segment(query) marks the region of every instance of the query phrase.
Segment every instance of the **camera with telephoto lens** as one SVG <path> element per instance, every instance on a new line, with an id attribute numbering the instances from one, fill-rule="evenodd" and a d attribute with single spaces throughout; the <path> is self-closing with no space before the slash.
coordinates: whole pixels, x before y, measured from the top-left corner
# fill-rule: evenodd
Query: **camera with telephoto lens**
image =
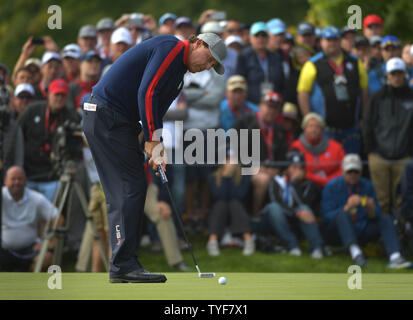
<path id="1" fill-rule="evenodd" d="M 63 124 L 57 127 L 53 138 L 51 150 L 51 154 L 54 171 L 55 173 L 60 174 L 64 168 L 65 163 L 70 160 L 74 160 L 73 161 L 81 159 L 82 155 L 83 140 L 82 137 L 82 126 L 78 123 L 70 120 L 66 120 Z"/>

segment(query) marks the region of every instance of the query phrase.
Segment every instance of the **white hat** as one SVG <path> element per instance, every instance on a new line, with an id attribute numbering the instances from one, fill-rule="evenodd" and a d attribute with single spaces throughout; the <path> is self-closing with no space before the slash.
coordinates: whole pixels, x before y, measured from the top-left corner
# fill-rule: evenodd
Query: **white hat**
<path id="1" fill-rule="evenodd" d="M 393 72 L 394 71 L 402 71 L 406 72 L 406 66 L 404 61 L 400 58 L 394 57 L 396 58 L 392 58 L 386 62 L 386 72 L 389 73 Z"/>
<path id="2" fill-rule="evenodd" d="M 202 25 L 201 29 L 201 33 L 210 33 L 221 34 L 224 32 L 224 28 L 221 26 L 219 22 L 215 21 L 209 21 Z"/>
<path id="3" fill-rule="evenodd" d="M 29 92 L 33 97 L 35 93 L 32 85 L 28 83 L 22 83 L 18 85 L 17 84 L 16 90 L 15 88 L 14 95 L 15 97 L 19 95 L 22 92 Z"/>
<path id="4" fill-rule="evenodd" d="M 41 65 L 41 60 L 37 58 L 29 58 L 24 64 L 25 67 L 31 64 L 33 64 L 39 67 L 40 69 Z"/>
<path id="5" fill-rule="evenodd" d="M 74 59 L 79 59 L 82 54 L 82 51 L 79 45 L 71 43 L 65 46 L 62 51 L 62 58 L 69 57 L 76 58 Z"/>
<path id="6" fill-rule="evenodd" d="M 354 170 L 361 171 L 362 169 L 362 162 L 360 156 L 357 154 L 347 154 L 344 158 L 342 164 L 342 168 L 344 172 L 351 171 L 349 170 Z"/>
<path id="7" fill-rule="evenodd" d="M 314 119 L 318 121 L 323 128 L 324 126 L 324 121 L 322 117 L 316 113 L 312 112 L 310 112 L 303 118 L 302 123 L 302 129 L 304 130 L 307 125 L 307 123 L 310 121 L 308 120 Z"/>
<path id="8" fill-rule="evenodd" d="M 49 61 L 54 59 L 60 61 L 61 61 L 61 57 L 58 53 L 50 51 L 47 51 L 43 54 L 42 59 L 42 66 L 49 62 Z"/>
<path id="9" fill-rule="evenodd" d="M 228 46 L 233 43 L 237 43 L 241 45 L 244 45 L 242 38 L 236 35 L 232 35 L 228 36 L 225 40 L 225 45 Z"/>
<path id="10" fill-rule="evenodd" d="M 126 28 L 125 27 L 121 27 L 119 28 L 118 28 L 112 33 L 111 38 L 111 43 L 115 44 L 118 43 L 123 42 L 129 45 L 133 44 L 132 43 L 132 39 L 130 31 Z"/>

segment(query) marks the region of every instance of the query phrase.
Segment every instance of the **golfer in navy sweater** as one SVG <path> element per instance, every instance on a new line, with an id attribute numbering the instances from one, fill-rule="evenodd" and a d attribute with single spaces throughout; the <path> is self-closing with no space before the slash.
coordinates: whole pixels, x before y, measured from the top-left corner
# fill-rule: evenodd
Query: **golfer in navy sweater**
<path id="1" fill-rule="evenodd" d="M 162 128 L 162 119 L 173 100 L 177 97 L 183 86 L 183 77 L 186 72 L 200 72 L 213 67 L 218 74 L 224 74 L 222 63 L 226 56 L 226 48 L 222 40 L 215 34 L 204 33 L 183 42 L 170 35 L 154 37 L 131 48 L 120 57 L 116 61 L 94 87 L 89 101 L 83 105 L 84 112 L 83 129 L 91 150 L 99 175 L 107 201 L 107 206 L 112 252 L 110 267 L 110 282 L 166 282 L 166 277 L 161 274 L 153 274 L 143 268 L 137 258 L 136 251 L 138 247 L 144 214 L 143 210 L 145 201 L 147 184 L 144 172 L 144 155 L 137 136 L 143 131 L 144 141 L 144 151 L 148 154 L 150 167 L 156 171 L 158 165 L 165 167 L 162 142 L 155 131 Z"/>

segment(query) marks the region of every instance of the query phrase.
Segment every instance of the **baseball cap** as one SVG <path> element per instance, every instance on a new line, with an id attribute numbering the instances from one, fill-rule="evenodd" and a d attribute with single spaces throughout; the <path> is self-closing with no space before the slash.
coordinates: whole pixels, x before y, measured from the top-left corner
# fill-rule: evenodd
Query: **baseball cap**
<path id="1" fill-rule="evenodd" d="M 201 30 L 201 33 L 210 33 L 221 34 L 224 32 L 224 28 L 222 27 L 218 21 L 209 21 L 202 25 L 200 32 Z"/>
<path id="2" fill-rule="evenodd" d="M 361 159 L 359 155 L 354 153 L 352 154 L 347 154 L 344 158 L 342 164 L 342 168 L 344 172 L 346 172 L 352 170 L 356 170 L 361 171 L 362 169 L 362 164 Z"/>
<path id="3" fill-rule="evenodd" d="M 368 27 L 372 24 L 384 25 L 383 24 L 383 20 L 379 16 L 374 14 L 370 14 L 364 18 L 363 25 L 363 29 L 367 28 Z"/>
<path id="4" fill-rule="evenodd" d="M 103 19 L 99 20 L 96 26 L 96 28 L 98 31 L 106 29 L 113 29 L 115 28 L 115 24 L 113 19 L 111 18 L 101 18 Z"/>
<path id="5" fill-rule="evenodd" d="M 240 45 L 244 45 L 242 38 L 238 36 L 234 35 L 232 35 L 228 36 L 225 40 L 225 45 L 228 46 L 233 43 L 239 43 Z"/>
<path id="6" fill-rule="evenodd" d="M 384 37 L 383 37 L 381 41 L 381 48 L 386 48 L 386 47 L 391 45 L 397 48 L 398 48 L 401 46 L 400 41 L 396 36 L 392 35 L 388 35 Z"/>
<path id="7" fill-rule="evenodd" d="M 174 21 L 178 18 L 177 17 L 175 14 L 171 13 L 167 13 L 163 14 L 159 20 L 159 25 L 163 25 L 166 20 L 170 19 Z"/>
<path id="8" fill-rule="evenodd" d="M 287 32 L 286 31 L 286 26 L 284 22 L 280 19 L 279 18 L 275 18 L 273 19 L 272 19 L 267 22 L 267 26 L 270 32 L 275 35 L 279 34 Z"/>
<path id="9" fill-rule="evenodd" d="M 61 57 L 58 53 L 51 51 L 47 51 L 43 54 L 42 59 L 42 64 L 41 62 L 42 67 L 44 65 L 50 61 L 52 60 L 56 60 L 61 61 Z"/>
<path id="10" fill-rule="evenodd" d="M 202 40 L 207 44 L 208 44 L 210 51 L 212 55 L 218 63 L 214 68 L 217 73 L 221 75 L 225 74 L 225 69 L 223 65 L 223 60 L 225 60 L 227 54 L 227 50 L 225 45 L 222 39 L 217 35 L 213 33 L 202 33 L 197 36 L 197 38 Z"/>
<path id="11" fill-rule="evenodd" d="M 386 64 L 386 73 L 390 73 L 394 71 L 401 71 L 406 72 L 406 65 L 404 61 L 400 58 L 396 57 L 389 59 Z"/>
<path id="12" fill-rule="evenodd" d="M 297 31 L 299 35 L 315 34 L 315 29 L 313 25 L 311 23 L 307 22 L 301 22 L 298 26 Z"/>
<path id="13" fill-rule="evenodd" d="M 193 24 L 191 18 L 187 17 L 180 17 L 175 20 L 175 27 L 178 27 L 182 25 L 183 24 L 188 25 L 192 27 L 193 27 Z"/>
<path id="14" fill-rule="evenodd" d="M 14 95 L 15 97 L 19 95 L 19 94 L 23 92 L 27 92 L 31 94 L 31 96 L 34 96 L 35 92 L 33 86 L 31 84 L 27 83 L 22 83 L 16 86 L 18 87 L 15 88 Z"/>
<path id="15" fill-rule="evenodd" d="M 308 122 L 312 119 L 313 119 L 317 120 L 322 127 L 324 127 L 324 121 L 321 116 L 316 113 L 312 112 L 310 112 L 303 118 L 302 123 L 302 129 L 304 130 Z"/>
<path id="16" fill-rule="evenodd" d="M 282 95 L 277 92 L 267 92 L 263 98 L 263 102 L 271 106 L 277 106 L 281 103 L 283 99 Z"/>
<path id="17" fill-rule="evenodd" d="M 329 26 L 325 28 L 324 27 L 322 34 L 322 38 L 327 39 L 339 39 L 341 36 L 340 30 L 336 27 L 334 26 Z"/>
<path id="18" fill-rule="evenodd" d="M 292 34 L 288 32 L 285 32 L 284 38 L 284 42 L 291 42 L 294 46 L 295 42 L 294 38 Z"/>
<path id="19" fill-rule="evenodd" d="M 294 104 L 290 102 L 286 102 L 283 107 L 282 113 L 284 117 L 295 120 L 298 120 L 298 113 L 297 106 Z"/>
<path id="20" fill-rule="evenodd" d="M 255 35 L 260 32 L 265 32 L 267 35 L 269 31 L 267 26 L 266 23 L 262 22 L 256 22 L 254 23 L 253 23 L 250 29 L 250 33 L 253 35 Z"/>
<path id="21" fill-rule="evenodd" d="M 371 46 L 375 45 L 377 43 L 381 43 L 382 38 L 380 36 L 376 35 L 372 36 L 369 40 Z"/>
<path id="22" fill-rule="evenodd" d="M 141 13 L 132 13 L 129 18 L 127 24 L 136 28 L 144 28 L 145 21 L 143 19 L 143 14 Z"/>
<path id="23" fill-rule="evenodd" d="M 298 164 L 305 165 L 305 157 L 303 153 L 296 149 L 294 149 L 289 151 L 288 151 L 286 155 L 286 159 L 289 165 L 294 164 Z"/>
<path id="24" fill-rule="evenodd" d="M 41 60 L 37 58 L 29 58 L 24 64 L 25 68 L 26 67 L 32 64 L 33 64 L 40 68 L 42 63 L 41 64 Z"/>
<path id="25" fill-rule="evenodd" d="M 83 25 L 79 31 L 78 38 L 91 37 L 97 37 L 97 33 L 96 28 L 92 25 L 85 25 L 84 27 Z"/>
<path id="26" fill-rule="evenodd" d="M 347 33 L 352 33 L 357 34 L 357 30 L 353 28 L 351 28 L 347 26 L 345 26 L 345 27 L 341 29 L 341 36 L 343 36 Z"/>
<path id="27" fill-rule="evenodd" d="M 76 44 L 69 44 L 65 46 L 62 51 L 62 58 L 71 57 L 77 59 L 79 59 L 82 53 L 81 47 Z"/>
<path id="28" fill-rule="evenodd" d="M 246 80 L 243 76 L 239 75 L 232 75 L 227 81 L 227 90 L 232 91 L 236 89 L 240 89 L 247 90 L 247 84 Z"/>
<path id="29" fill-rule="evenodd" d="M 370 42 L 369 41 L 366 37 L 358 35 L 357 35 L 355 39 L 354 45 L 356 46 L 354 47 L 362 46 L 370 47 L 368 46 L 370 46 Z"/>
<path id="30" fill-rule="evenodd" d="M 99 60 L 103 60 L 102 59 L 98 51 L 94 50 L 90 50 L 86 52 L 80 57 L 81 62 L 82 61 L 88 61 L 94 57 L 98 58 Z"/>
<path id="31" fill-rule="evenodd" d="M 49 86 L 49 92 L 53 94 L 63 93 L 63 94 L 67 95 L 69 90 L 67 82 L 63 79 L 61 79 L 59 78 L 52 81 Z"/>
<path id="32" fill-rule="evenodd" d="M 128 29 L 124 27 L 119 27 L 112 33 L 111 38 L 111 43 L 115 44 L 118 43 L 123 42 L 127 44 L 127 45 L 131 45 L 132 43 L 132 38 L 129 29 Z"/>

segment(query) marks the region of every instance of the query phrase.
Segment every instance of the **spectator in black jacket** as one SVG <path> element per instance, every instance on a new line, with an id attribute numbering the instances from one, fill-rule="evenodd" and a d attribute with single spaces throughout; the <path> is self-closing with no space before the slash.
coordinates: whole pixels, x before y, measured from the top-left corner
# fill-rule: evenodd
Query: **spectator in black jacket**
<path id="1" fill-rule="evenodd" d="M 269 31 L 266 24 L 263 22 L 256 22 L 251 27 L 250 31 L 251 35 L 250 36 L 251 47 L 246 47 L 238 57 L 236 70 L 236 74 L 239 74 L 243 76 L 247 79 L 248 89 L 248 100 L 256 104 L 260 103 L 262 97 L 267 93 L 273 91 L 279 92 L 284 96 L 285 82 L 281 58 L 279 54 L 270 52 L 267 48 Z"/>
<path id="2" fill-rule="evenodd" d="M 287 146 L 284 131 L 275 121 L 282 111 L 282 98 L 280 94 L 276 92 L 270 92 L 264 96 L 260 105 L 260 110 L 254 114 L 249 114 L 242 117 L 235 123 L 234 127 L 238 132 L 242 129 L 248 129 L 248 154 L 252 154 L 253 147 L 252 144 L 252 130 L 256 129 L 260 129 L 260 159 L 261 165 L 258 173 L 252 176 L 253 192 L 254 197 L 253 204 L 253 215 L 256 215 L 261 208 L 265 200 L 267 193 L 269 182 L 275 175 L 279 173 L 279 161 L 283 160 L 287 151 Z M 245 148 L 242 145 L 244 141 L 241 141 L 241 148 Z"/>
<path id="3" fill-rule="evenodd" d="M 383 214 L 387 214 L 391 213 L 392 208 L 400 209 L 401 199 L 396 199 L 397 186 L 400 182 L 400 178 L 403 170 L 407 162 L 413 154 L 413 89 L 409 88 L 406 81 L 406 67 L 404 62 L 399 58 L 392 58 L 387 62 L 386 67 L 387 77 L 390 83 L 375 93 L 371 98 L 365 115 L 364 124 L 364 130 L 365 150 L 368 155 L 369 167 L 371 176 Z"/>
<path id="4" fill-rule="evenodd" d="M 282 240 L 286 245 L 290 255 L 295 256 L 300 256 L 301 252 L 296 235 L 295 235 L 292 227 L 298 224 L 310 245 L 311 257 L 315 259 L 319 259 L 323 258 L 323 241 L 318 228 L 315 216 L 313 211 L 320 199 L 320 189 L 310 181 L 305 179 L 305 164 L 304 155 L 297 150 L 293 150 L 287 153 L 287 158 L 288 166 L 284 174 L 275 176 L 270 183 L 269 190 L 269 194 L 271 202 L 260 212 L 260 216 L 258 220 L 254 225 L 254 231 L 263 231 L 263 229 L 268 229 Z"/>
<path id="5" fill-rule="evenodd" d="M 251 233 L 248 215 L 243 201 L 250 187 L 250 176 L 246 175 L 241 175 L 241 167 L 235 164 L 230 164 L 228 156 L 226 164 L 217 169 L 214 173 L 210 175 L 208 180 L 210 191 L 214 200 L 213 206 L 209 216 L 208 226 L 209 236 L 207 247 L 208 253 L 212 256 L 217 256 L 220 254 L 218 242 L 218 238 L 223 235 L 225 229 L 229 224 L 229 229 L 232 234 L 243 234 L 244 246 L 243 255 L 252 255 L 255 251 L 255 245 Z"/>
<path id="6" fill-rule="evenodd" d="M 56 79 L 50 83 L 48 93 L 48 100 L 44 101 L 37 101 L 29 104 L 22 114 L 18 117 L 18 123 L 22 129 L 24 140 L 24 167 L 28 180 L 27 187 L 44 194 L 52 202 L 58 183 L 56 173 L 53 174 L 53 165 L 51 159 L 51 153 L 53 141 L 56 134 L 56 129 L 68 120 L 78 122 L 80 117 L 75 113 L 69 111 L 66 106 L 68 91 L 68 86 L 66 81 L 62 79 Z M 81 138 L 79 142 L 81 145 Z"/>

